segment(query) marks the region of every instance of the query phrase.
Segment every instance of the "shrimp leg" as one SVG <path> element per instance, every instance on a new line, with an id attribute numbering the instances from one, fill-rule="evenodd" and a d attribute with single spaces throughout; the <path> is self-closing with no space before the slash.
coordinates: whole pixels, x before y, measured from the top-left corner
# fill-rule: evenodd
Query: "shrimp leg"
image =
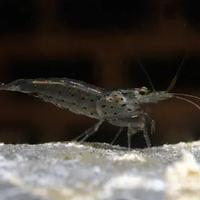
<path id="1" fill-rule="evenodd" d="M 144 136 L 144 137 L 147 147 L 151 147 L 151 141 L 149 135 L 149 133 L 153 133 L 155 128 L 155 124 L 153 120 L 151 119 L 147 113 L 141 113 L 140 116 L 137 116 L 138 121 L 137 122 L 133 122 L 128 125 L 127 138 L 128 136 L 128 148 L 131 149 L 131 137 L 139 131 L 142 131 Z"/>
<path id="2" fill-rule="evenodd" d="M 101 120 L 96 123 L 96 124 L 85 131 L 80 135 L 73 140 L 83 142 L 86 140 L 92 135 L 96 132 L 97 132 L 99 128 L 102 124 L 104 121 L 105 120 Z"/>
<path id="3" fill-rule="evenodd" d="M 123 127 L 120 127 L 120 128 L 114 138 L 111 142 L 111 145 L 113 145 L 118 138 L 121 133 L 123 129 Z"/>

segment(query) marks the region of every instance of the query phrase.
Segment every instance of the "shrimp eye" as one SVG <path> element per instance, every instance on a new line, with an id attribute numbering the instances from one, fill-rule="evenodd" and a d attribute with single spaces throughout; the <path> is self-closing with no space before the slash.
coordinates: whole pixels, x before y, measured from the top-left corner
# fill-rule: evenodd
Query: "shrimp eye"
<path id="1" fill-rule="evenodd" d="M 146 93 L 146 91 L 142 90 L 140 90 L 139 93 L 141 95 L 145 95 Z"/>
<path id="2" fill-rule="evenodd" d="M 144 95 L 148 93 L 148 89 L 146 87 L 142 87 L 141 89 L 140 87 L 139 93 L 140 95 Z"/>
<path id="3" fill-rule="evenodd" d="M 139 92 L 140 95 L 144 95 L 147 94 L 147 90 L 145 89 L 141 89 Z"/>

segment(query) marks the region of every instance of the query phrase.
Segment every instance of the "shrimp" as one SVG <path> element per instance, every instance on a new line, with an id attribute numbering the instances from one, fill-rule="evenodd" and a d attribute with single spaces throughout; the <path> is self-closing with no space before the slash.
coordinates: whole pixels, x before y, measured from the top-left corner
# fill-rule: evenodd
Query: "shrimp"
<path id="1" fill-rule="evenodd" d="M 200 100 L 200 98 L 192 95 L 179 93 L 170 93 L 169 91 L 175 84 L 180 67 L 176 74 L 167 91 L 156 91 L 152 85 L 153 90 L 151 91 L 146 87 L 123 89 L 109 90 L 92 85 L 81 81 L 65 78 L 53 78 L 19 79 L 7 84 L 1 83 L 0 90 L 13 91 L 29 94 L 42 100 L 42 101 L 49 102 L 62 109 L 68 110 L 76 114 L 84 115 L 88 117 L 98 119 L 97 123 L 76 138 L 78 140 L 82 142 L 84 141 L 98 130 L 102 123 L 106 121 L 111 124 L 120 128 L 115 138 L 112 143 L 114 142 L 124 128 L 128 128 L 127 132 L 128 140 L 128 148 L 131 149 L 131 137 L 138 132 L 142 130 L 148 148 L 151 146 L 149 135 L 155 131 L 155 121 L 143 110 L 143 105 L 152 103 L 156 103 L 173 98 L 184 101 L 191 104 L 200 110 L 200 106 L 186 98 L 188 97 L 192 97 Z"/>

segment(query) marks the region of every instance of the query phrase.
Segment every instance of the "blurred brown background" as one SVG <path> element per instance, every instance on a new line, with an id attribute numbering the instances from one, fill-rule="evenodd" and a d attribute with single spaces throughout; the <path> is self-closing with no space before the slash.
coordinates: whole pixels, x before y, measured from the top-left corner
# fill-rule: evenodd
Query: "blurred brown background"
<path id="1" fill-rule="evenodd" d="M 8 82 L 18 78 L 57 77 L 67 77 L 85 81 L 101 87 L 112 88 L 118 88 L 139 87 L 144 85 L 150 86 L 138 63 L 138 59 L 145 66 L 157 90 L 165 90 L 172 79 L 181 61 L 185 57 L 184 65 L 177 83 L 173 91 L 189 93 L 195 95 L 200 95 L 200 2 L 196 0 L 127 0 L 118 2 L 113 0 L 7 0 L 0 0 L 0 82 Z M 83 116 L 79 116 L 59 109 L 50 104 L 44 103 L 37 99 L 18 93 L 0 92 L 0 142 L 13 143 L 36 143 L 52 141 L 63 141 L 71 139 L 79 134 L 92 125 L 95 121 Z M 192 106 L 180 101 L 171 100 L 155 105 L 151 105 L 148 109 L 151 115 L 156 121 L 157 131 L 152 137 L 153 145 L 159 145 L 165 143 L 173 143 L 181 141 L 190 141 L 200 139 L 200 126 L 199 122 L 200 112 Z M 95 136 L 91 137 L 90 141 L 110 142 L 117 131 L 116 127 L 105 124 Z M 138 134 L 133 138 L 135 146 L 140 147 L 144 146 L 143 134 Z M 125 130 L 116 143 L 123 145 L 127 143 Z"/>

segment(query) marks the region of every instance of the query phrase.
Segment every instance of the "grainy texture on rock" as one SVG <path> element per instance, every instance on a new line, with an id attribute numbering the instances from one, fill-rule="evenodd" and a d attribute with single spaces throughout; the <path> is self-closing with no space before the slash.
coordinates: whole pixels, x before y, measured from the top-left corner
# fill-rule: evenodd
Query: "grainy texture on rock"
<path id="1" fill-rule="evenodd" d="M 96 144 L 60 143 L 51 143 L 35 145 L 16 145 L 0 144 L 0 194 L 1 200 L 77 200 L 91 200 L 95 199 L 110 200 L 172 200 L 200 199 L 200 142 L 193 143 L 181 143 L 174 145 L 167 145 L 140 150 L 136 149 L 129 151 L 121 147 L 104 144 Z"/>

